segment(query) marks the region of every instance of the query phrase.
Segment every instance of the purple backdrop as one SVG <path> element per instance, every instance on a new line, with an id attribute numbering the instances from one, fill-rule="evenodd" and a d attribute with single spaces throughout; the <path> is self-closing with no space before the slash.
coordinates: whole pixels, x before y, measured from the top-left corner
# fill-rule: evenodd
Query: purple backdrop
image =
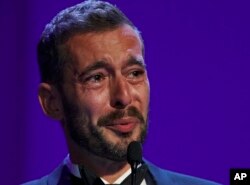
<path id="1" fill-rule="evenodd" d="M 144 147 L 145 157 L 160 166 L 175 171 L 213 180 L 225 184 L 229 184 L 229 167 L 250 167 L 250 97 L 250 21 L 250 4 L 248 0 L 242 1 L 188 0 L 157 0 L 153 1 L 137 0 L 111 0 L 121 8 L 142 32 L 146 48 L 146 59 L 151 86 L 150 132 Z M 79 1 L 55 0 L 22 0 L 0 1 L 1 12 L 1 74 L 1 127 L 0 131 L 1 153 L 1 184 L 13 185 L 45 175 L 57 166 L 67 154 L 67 150 L 62 131 L 58 123 L 44 116 L 38 103 L 37 96 L 37 89 L 39 78 L 36 60 L 36 44 L 46 23 L 60 10 Z"/>

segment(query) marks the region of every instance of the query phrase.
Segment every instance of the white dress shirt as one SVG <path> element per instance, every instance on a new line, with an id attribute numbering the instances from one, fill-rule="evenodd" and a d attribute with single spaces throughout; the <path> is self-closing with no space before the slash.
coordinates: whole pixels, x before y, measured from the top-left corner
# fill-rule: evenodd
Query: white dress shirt
<path id="1" fill-rule="evenodd" d="M 77 164 L 73 164 L 70 159 L 69 155 L 66 155 L 68 156 L 64 159 L 64 163 L 68 168 L 72 175 L 77 176 L 75 177 L 81 178 L 81 176 L 78 165 Z M 131 169 L 128 170 L 116 180 L 113 184 L 120 184 L 124 179 L 130 175 L 131 171 Z M 99 178 L 103 181 L 104 184 L 111 184 L 105 180 L 103 178 Z M 142 185 L 147 185 L 145 179 L 144 179 L 141 184 Z"/>

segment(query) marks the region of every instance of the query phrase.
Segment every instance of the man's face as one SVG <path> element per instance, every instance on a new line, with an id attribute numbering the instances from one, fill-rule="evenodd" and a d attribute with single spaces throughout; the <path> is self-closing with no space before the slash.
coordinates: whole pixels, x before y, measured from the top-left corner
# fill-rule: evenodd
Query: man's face
<path id="1" fill-rule="evenodd" d="M 73 36 L 66 44 L 73 60 L 65 66 L 64 75 L 64 80 L 61 93 L 64 112 L 64 121 L 71 138 L 80 146 L 97 155 L 116 161 L 121 161 L 126 159 L 126 153 L 128 144 L 134 140 L 143 142 L 147 131 L 147 120 L 149 100 L 149 84 L 142 52 L 143 45 L 137 33 L 129 25 L 124 25 L 112 30 L 99 33 L 92 32 Z"/>

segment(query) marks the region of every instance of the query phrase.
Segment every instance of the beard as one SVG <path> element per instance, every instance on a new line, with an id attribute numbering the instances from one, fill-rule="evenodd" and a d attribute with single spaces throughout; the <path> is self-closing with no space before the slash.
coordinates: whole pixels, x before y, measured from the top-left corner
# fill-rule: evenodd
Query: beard
<path id="1" fill-rule="evenodd" d="M 145 120 L 142 114 L 136 107 L 132 106 L 129 107 L 125 110 L 116 110 L 100 117 L 97 121 L 97 124 L 92 123 L 89 115 L 87 110 L 76 105 L 67 100 L 64 95 L 64 102 L 63 104 L 66 122 L 66 126 L 73 141 L 81 147 L 94 154 L 98 156 L 106 158 L 115 161 L 126 161 L 127 157 L 127 148 L 130 142 L 134 141 L 138 141 L 143 143 L 146 137 L 147 133 L 148 126 L 147 117 Z M 119 138 L 119 142 L 114 142 L 110 139 L 104 134 L 104 127 L 115 120 L 122 118 L 126 116 L 133 117 L 139 119 L 139 133 L 136 137 L 132 137 L 134 131 L 126 133 L 114 132 L 115 135 Z"/>

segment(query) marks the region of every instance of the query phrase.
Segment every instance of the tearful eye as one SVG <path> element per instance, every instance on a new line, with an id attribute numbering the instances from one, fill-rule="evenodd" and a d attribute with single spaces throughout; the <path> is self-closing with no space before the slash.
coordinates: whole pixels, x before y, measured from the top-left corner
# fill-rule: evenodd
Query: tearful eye
<path id="1" fill-rule="evenodd" d="M 142 75 L 144 73 L 141 71 L 133 71 L 132 74 L 134 74 L 132 75 L 136 77 Z"/>
<path id="2" fill-rule="evenodd" d="M 145 72 L 142 70 L 137 70 L 130 72 L 128 76 L 128 78 L 133 79 L 135 79 L 143 77 L 143 76 Z"/>
<path id="3" fill-rule="evenodd" d="M 128 82 L 132 84 L 138 84 L 144 81 L 145 79 L 145 70 L 143 69 L 134 69 L 132 70 L 128 73 L 127 78 Z"/>
<path id="4" fill-rule="evenodd" d="M 97 75 L 93 75 L 91 76 L 86 78 L 85 81 L 90 82 L 98 82 L 102 81 L 105 77 L 104 76 L 100 74 L 95 74 Z"/>
<path id="5" fill-rule="evenodd" d="M 105 80 L 109 77 L 109 73 L 106 71 L 102 69 L 97 69 L 99 70 L 91 70 L 86 72 L 82 72 L 77 78 L 77 82 L 78 82 L 84 87 L 88 88 L 92 88 L 103 87 L 103 86 L 107 80 Z"/>

